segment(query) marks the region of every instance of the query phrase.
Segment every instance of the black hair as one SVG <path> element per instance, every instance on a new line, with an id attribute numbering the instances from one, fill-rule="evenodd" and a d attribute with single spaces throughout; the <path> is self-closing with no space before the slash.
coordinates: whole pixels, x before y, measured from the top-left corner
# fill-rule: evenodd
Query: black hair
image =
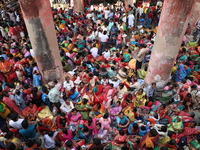
<path id="1" fill-rule="evenodd" d="M 75 109 L 74 107 L 71 112 L 77 111 L 76 107 Z"/>
<path id="2" fill-rule="evenodd" d="M 68 148 L 72 148 L 73 144 L 74 143 L 70 140 L 68 140 L 65 144 Z"/>
<path id="3" fill-rule="evenodd" d="M 162 126 L 161 129 L 162 130 L 160 131 L 167 132 L 167 126 Z"/>
<path id="4" fill-rule="evenodd" d="M 83 128 L 83 132 L 88 132 L 89 130 L 85 125 Z"/>
<path id="5" fill-rule="evenodd" d="M 25 142 L 26 146 L 30 148 L 31 147 L 37 142 L 33 139 L 27 139 Z"/>
<path id="6" fill-rule="evenodd" d="M 109 117 L 109 113 L 105 113 L 103 116 L 104 119 L 107 119 Z"/>
<path id="7" fill-rule="evenodd" d="M 154 118 L 158 119 L 158 114 L 156 113 L 154 113 L 153 117 L 154 115 Z"/>
<path id="8" fill-rule="evenodd" d="M 48 131 L 47 135 L 48 133 L 48 136 L 53 137 L 54 133 L 53 131 Z"/>
<path id="9" fill-rule="evenodd" d="M 48 90 L 46 86 L 42 86 L 42 89 L 43 93 L 48 93 Z"/>
<path id="10" fill-rule="evenodd" d="M 162 150 L 168 150 L 168 147 L 164 146 L 163 146 L 159 149 Z"/>
<path id="11" fill-rule="evenodd" d="M 152 136 L 155 136 L 159 133 L 154 129 L 152 129 L 151 128 L 150 133 Z"/>
<path id="12" fill-rule="evenodd" d="M 94 138 L 93 141 L 93 143 L 97 146 L 101 144 L 101 140 L 97 138 Z"/>
<path id="13" fill-rule="evenodd" d="M 19 115 L 17 113 L 13 113 L 10 115 L 10 119 L 14 121 L 17 121 Z"/>
<path id="14" fill-rule="evenodd" d="M 65 128 L 63 128 L 62 131 L 63 133 L 68 134 L 68 130 Z"/>
<path id="15" fill-rule="evenodd" d="M 140 128 L 143 132 L 144 130 L 145 132 L 146 128 L 145 126 L 141 126 Z"/>
<path id="16" fill-rule="evenodd" d="M 7 125 L 3 125 L 5 126 L 1 127 L 1 131 L 4 132 L 8 132 L 9 130 L 8 126 Z"/>
<path id="17" fill-rule="evenodd" d="M 91 117 L 89 117 L 88 120 L 88 125 L 91 125 L 92 121 L 93 121 Z"/>
<path id="18" fill-rule="evenodd" d="M 119 134 L 122 136 L 125 135 L 124 131 L 123 130 L 119 130 Z"/>
<path id="19" fill-rule="evenodd" d="M 137 123 L 134 123 L 132 127 L 133 127 L 134 130 L 137 130 L 139 127 Z"/>
<path id="20" fill-rule="evenodd" d="M 7 150 L 15 150 L 16 148 L 15 144 L 11 142 L 9 142 L 9 144 L 8 142 L 6 146 Z"/>
<path id="21" fill-rule="evenodd" d="M 65 113 L 62 112 L 61 111 L 60 116 L 65 117 Z"/>
<path id="22" fill-rule="evenodd" d="M 13 137 L 14 133 L 10 131 L 8 131 L 5 136 L 6 139 L 11 139 Z"/>
<path id="23" fill-rule="evenodd" d="M 28 121 L 25 119 L 24 119 L 21 124 L 24 129 L 27 129 L 29 124 L 28 125 Z"/>

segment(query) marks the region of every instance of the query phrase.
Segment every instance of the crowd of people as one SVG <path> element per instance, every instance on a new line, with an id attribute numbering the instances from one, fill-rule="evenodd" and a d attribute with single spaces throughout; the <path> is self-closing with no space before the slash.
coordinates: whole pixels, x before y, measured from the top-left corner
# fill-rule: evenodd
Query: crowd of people
<path id="1" fill-rule="evenodd" d="M 47 84 L 44 83 L 36 62 L 33 49 L 20 10 L 5 8 L 1 9 L 0 35 L 0 149 L 13 150 L 78 150 L 82 149 L 95 150 L 167 150 L 200 150 L 200 137 L 198 123 L 194 118 L 198 118 L 200 105 L 200 47 L 194 39 L 188 41 L 187 34 L 191 33 L 188 27 L 182 43 L 168 83 L 162 90 L 157 88 L 155 82 L 145 88 L 144 80 L 153 48 L 163 3 L 159 0 L 156 6 L 151 6 L 147 3 L 138 3 L 125 9 L 122 3 L 118 5 L 104 4 L 86 7 L 84 13 L 74 12 L 73 7 L 61 8 L 52 8 L 52 14 L 54 19 L 56 32 L 65 79 L 63 83 L 52 81 Z"/>

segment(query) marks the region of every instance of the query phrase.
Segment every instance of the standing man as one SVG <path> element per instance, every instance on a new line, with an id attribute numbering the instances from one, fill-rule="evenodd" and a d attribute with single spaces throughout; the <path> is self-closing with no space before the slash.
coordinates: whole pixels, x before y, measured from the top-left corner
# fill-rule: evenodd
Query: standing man
<path id="1" fill-rule="evenodd" d="M 147 51 L 146 46 L 147 45 L 143 44 L 142 43 L 141 48 L 138 53 L 136 59 L 136 72 L 139 68 L 140 70 L 142 66 L 142 62 L 144 59 Z"/>
<path id="2" fill-rule="evenodd" d="M 146 28 L 150 29 L 148 28 L 150 28 L 152 23 L 153 15 L 152 11 L 151 10 L 147 13 L 146 24 Z"/>
<path id="3" fill-rule="evenodd" d="M 102 33 L 99 37 L 100 41 L 100 48 L 98 53 L 101 54 L 103 53 L 106 47 L 106 44 L 109 38 L 107 34 L 107 31 L 104 31 L 103 34 Z"/>
<path id="4" fill-rule="evenodd" d="M 94 43 L 93 48 L 90 49 L 90 51 L 94 58 L 96 58 L 98 54 L 98 49 Z"/>
<path id="5" fill-rule="evenodd" d="M 128 28 L 131 29 L 135 26 L 134 25 L 135 17 L 134 16 L 131 12 L 128 16 Z"/>

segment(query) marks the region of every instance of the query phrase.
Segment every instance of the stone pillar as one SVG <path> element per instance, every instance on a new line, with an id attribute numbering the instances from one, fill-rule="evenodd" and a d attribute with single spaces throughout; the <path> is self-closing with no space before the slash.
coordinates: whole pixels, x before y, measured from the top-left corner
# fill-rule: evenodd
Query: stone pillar
<path id="1" fill-rule="evenodd" d="M 200 0 L 197 0 L 193 11 L 192 14 L 191 18 L 189 23 L 190 23 L 192 29 L 196 29 L 196 24 L 198 21 L 199 19 L 200 21 Z"/>
<path id="2" fill-rule="evenodd" d="M 77 12 L 84 12 L 84 0 L 73 0 L 74 2 L 74 10 Z"/>
<path id="3" fill-rule="evenodd" d="M 50 5 L 50 1 L 48 0 L 19 0 L 20 5 L 23 15 L 28 32 L 30 39 L 35 55 L 36 60 L 41 74 L 44 82 L 55 80 L 55 79 L 60 80 L 63 75 L 62 65 L 61 63 L 59 51 L 56 34 L 52 15 Z"/>
<path id="4" fill-rule="evenodd" d="M 164 3 L 163 7 L 156 37 L 155 42 L 151 56 L 148 69 L 147 74 L 145 78 L 145 83 L 149 85 L 153 82 L 157 82 L 158 87 L 162 87 L 167 83 L 169 79 L 171 74 L 172 68 L 176 59 L 182 40 L 192 13 L 196 0 L 165 0 Z"/>

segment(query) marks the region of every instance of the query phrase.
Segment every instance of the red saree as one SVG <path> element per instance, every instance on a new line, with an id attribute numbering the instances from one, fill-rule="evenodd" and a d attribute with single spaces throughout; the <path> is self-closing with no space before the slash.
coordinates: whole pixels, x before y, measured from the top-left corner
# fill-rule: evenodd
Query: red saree
<path id="1" fill-rule="evenodd" d="M 99 85 L 99 86 L 96 93 L 94 93 L 94 104 L 100 103 L 101 105 L 103 101 L 103 95 L 102 97 L 103 92 L 102 94 L 103 90 L 103 85 Z M 95 90 L 95 89 L 94 88 L 94 90 Z"/>
<path id="2" fill-rule="evenodd" d="M 36 117 L 37 107 L 34 103 L 32 108 L 28 106 L 22 111 L 23 114 L 26 118 L 27 116 L 27 119 L 32 121 L 36 119 Z"/>
<path id="3" fill-rule="evenodd" d="M 12 65 L 10 62 L 4 60 L 4 62 L 0 62 L 0 70 L 3 74 L 6 80 L 6 82 L 13 82 L 13 80 L 17 78 L 16 74 L 13 70 Z"/>

